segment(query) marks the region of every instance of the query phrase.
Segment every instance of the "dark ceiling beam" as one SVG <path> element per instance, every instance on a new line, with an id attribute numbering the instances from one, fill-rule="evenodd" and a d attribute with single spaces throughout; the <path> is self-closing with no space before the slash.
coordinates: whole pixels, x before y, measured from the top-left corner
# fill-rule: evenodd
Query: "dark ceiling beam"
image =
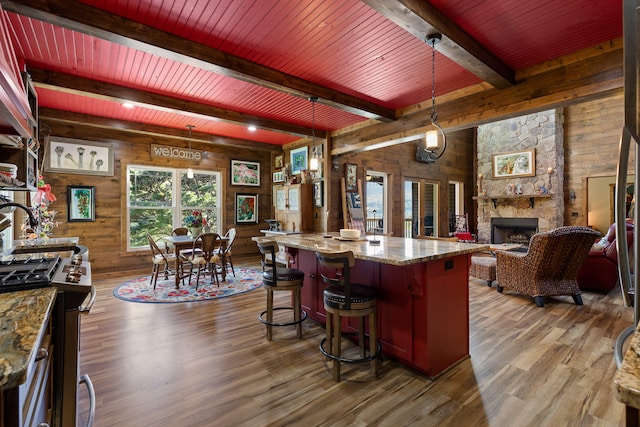
<path id="1" fill-rule="evenodd" d="M 130 102 L 143 107 L 177 114 L 214 120 L 243 125 L 252 124 L 262 129 L 304 137 L 311 135 L 314 131 L 309 127 L 282 122 L 242 113 L 222 108 L 144 91 L 61 73 L 52 72 L 29 67 L 28 71 L 35 86 L 63 92 L 79 94 L 95 98 L 118 102 Z M 323 138 L 326 132 L 321 130 L 315 130 L 316 135 Z"/>
<path id="2" fill-rule="evenodd" d="M 444 38 L 435 46 L 439 52 L 480 78 L 500 90 L 515 85 L 515 72 L 472 37 L 442 14 L 425 0 L 360 0 L 405 30 L 424 42 L 427 35 L 440 32 Z"/>
<path id="3" fill-rule="evenodd" d="M 281 147 L 276 145 L 219 136 L 196 132 L 192 132 L 191 138 L 185 130 L 107 118 L 46 108 L 39 108 L 39 121 L 50 127 L 55 125 L 68 127 L 68 132 L 57 130 L 56 135 L 70 138 L 78 137 L 80 130 L 90 128 L 95 130 L 91 134 L 93 138 L 113 138 L 113 132 L 119 132 L 137 135 L 143 137 L 150 138 L 149 142 L 156 138 L 165 139 L 170 138 L 187 142 L 189 141 L 229 147 L 274 152 L 279 152 Z M 103 131 L 104 135 L 100 134 L 97 130 Z"/>
<path id="4" fill-rule="evenodd" d="M 318 96 L 319 102 L 360 116 L 385 122 L 393 122 L 396 118 L 395 111 L 365 100 L 354 97 L 230 54 L 141 24 L 76 1 L 64 0 L 2 0 L 2 6 L 4 10 L 49 23 L 168 59 L 180 62 L 219 74 L 306 99 L 311 95 Z"/>

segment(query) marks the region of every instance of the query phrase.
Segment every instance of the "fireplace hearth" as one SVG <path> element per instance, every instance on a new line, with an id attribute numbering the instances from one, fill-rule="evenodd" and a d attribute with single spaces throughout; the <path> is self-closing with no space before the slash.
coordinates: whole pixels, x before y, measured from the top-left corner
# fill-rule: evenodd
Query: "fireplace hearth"
<path id="1" fill-rule="evenodd" d="M 502 243 L 514 243 L 528 245 L 530 238 L 538 232 L 538 218 L 491 218 L 491 243 L 497 244 Z"/>

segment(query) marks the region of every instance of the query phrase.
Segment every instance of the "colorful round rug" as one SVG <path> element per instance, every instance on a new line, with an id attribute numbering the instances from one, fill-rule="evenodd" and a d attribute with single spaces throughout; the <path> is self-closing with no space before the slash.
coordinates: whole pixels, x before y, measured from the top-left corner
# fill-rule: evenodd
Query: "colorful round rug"
<path id="1" fill-rule="evenodd" d="M 195 275 L 192 276 L 191 285 L 184 286 L 181 280 L 179 289 L 175 289 L 175 281 L 173 276 L 169 276 L 169 280 L 165 280 L 162 273 L 158 279 L 155 291 L 150 283 L 150 275 L 131 280 L 115 288 L 113 292 L 115 297 L 127 301 L 145 303 L 161 303 L 194 302 L 226 297 L 243 293 L 262 287 L 262 271 L 243 268 L 235 268 L 235 277 L 232 273 L 226 275 L 226 281 L 220 283 L 219 288 L 215 283 L 211 285 L 209 275 L 195 290 Z"/>

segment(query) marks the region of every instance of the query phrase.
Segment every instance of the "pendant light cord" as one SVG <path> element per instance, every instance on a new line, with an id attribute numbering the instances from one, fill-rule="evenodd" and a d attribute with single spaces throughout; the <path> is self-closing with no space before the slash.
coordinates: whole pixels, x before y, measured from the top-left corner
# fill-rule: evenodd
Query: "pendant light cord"
<path id="1" fill-rule="evenodd" d="M 432 85 L 431 94 L 432 104 L 431 121 L 435 123 L 437 120 L 437 115 L 435 107 L 435 98 L 436 100 L 435 91 L 435 50 L 436 38 L 430 37 L 427 42 L 431 45 L 432 49 Z"/>

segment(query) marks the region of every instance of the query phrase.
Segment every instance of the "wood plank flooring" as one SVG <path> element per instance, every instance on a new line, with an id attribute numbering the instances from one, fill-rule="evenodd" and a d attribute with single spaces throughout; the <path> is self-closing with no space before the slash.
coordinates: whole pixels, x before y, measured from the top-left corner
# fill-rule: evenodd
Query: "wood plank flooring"
<path id="1" fill-rule="evenodd" d="M 125 302 L 114 298 L 112 289 L 130 277 L 93 280 L 99 295 L 91 313 L 81 319 L 81 372 L 90 374 L 97 394 L 95 427 L 130 426 L 521 426 L 620 426 L 624 420 L 624 406 L 615 399 L 613 347 L 618 333 L 633 322 L 632 309 L 625 308 L 617 291 L 606 294 L 583 292 L 584 306 L 575 306 L 570 297 L 550 298 L 541 309 L 529 298 L 512 293 L 499 294 L 480 280 L 470 279 L 470 356 L 434 381 L 385 358 L 378 379 L 372 379 L 365 366 L 343 368 L 343 382 L 334 384 L 327 364 L 317 349 L 324 329 L 311 321 L 304 322 L 303 340 L 296 339 L 294 327 L 275 328 L 273 342 L 265 341 L 265 327 L 256 318 L 266 304 L 266 293 L 260 289 L 244 294 L 212 301 L 174 304 L 145 304 Z M 88 399 L 81 389 L 79 426 L 86 424 Z M 258 268 L 258 259 L 234 260 L 240 266 Z M 277 301 L 287 304 L 286 292 Z"/>

